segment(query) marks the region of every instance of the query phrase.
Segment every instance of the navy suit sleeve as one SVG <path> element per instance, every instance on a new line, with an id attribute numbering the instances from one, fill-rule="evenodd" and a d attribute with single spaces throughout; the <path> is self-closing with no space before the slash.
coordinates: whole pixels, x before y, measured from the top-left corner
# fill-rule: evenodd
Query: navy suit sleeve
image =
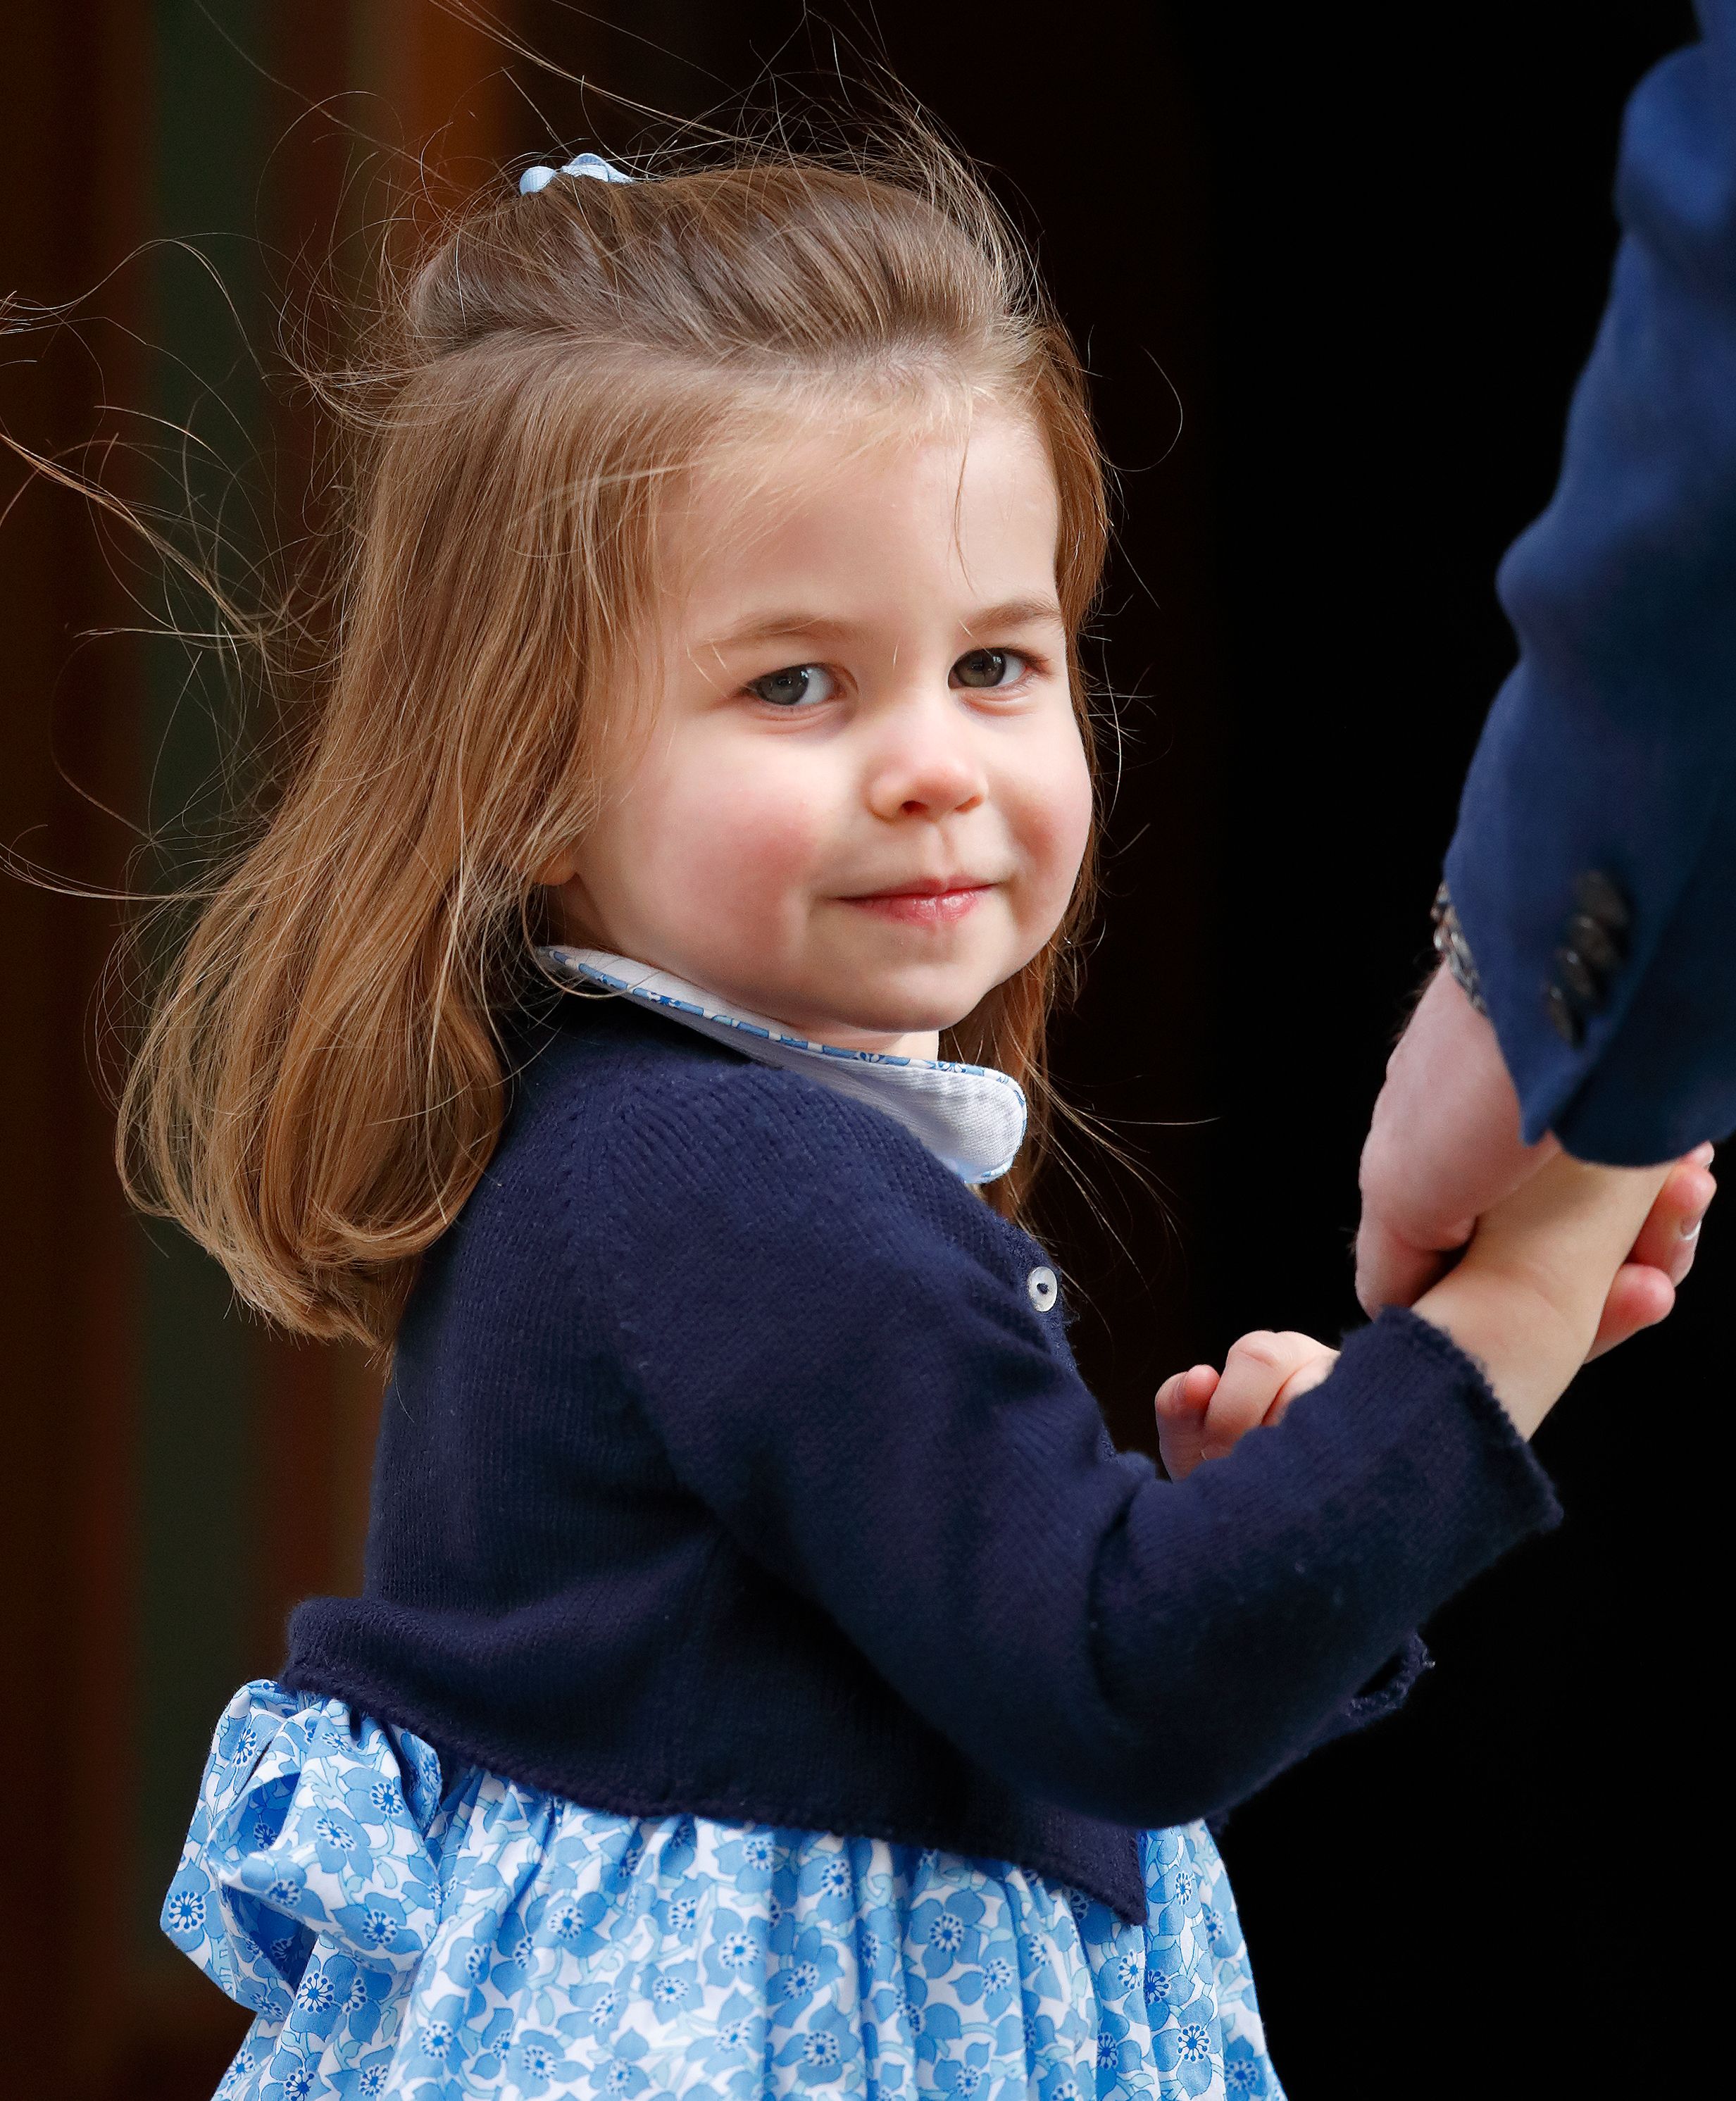
<path id="1" fill-rule="evenodd" d="M 1508 553 L 1498 589 L 1520 644 L 1518 666 L 1497 698 L 1469 775 L 1445 873 L 1522 1106 L 1527 1141 L 1553 1130 L 1580 1157 L 1628 1166 L 1659 1161 L 1736 1128 L 1736 0 L 1702 0 L 1703 40 L 1658 66 L 1634 94 L 1625 116 L 1616 197 L 1623 232 L 1606 311 L 1572 404 L 1560 479 L 1550 506 Z M 1575 1045 L 1551 1024 L 1544 999 L 1580 875 L 1593 869 L 1625 891 L 1632 916 L 1626 952 Z"/>
<path id="2" fill-rule="evenodd" d="M 965 1217 L 978 1204 L 890 1120 L 796 1077 L 758 1069 L 634 1108 L 611 1179 L 608 1284 L 624 1363 L 679 1479 L 760 1564 L 820 1607 L 902 1696 L 970 1757 L 1049 1799 L 1117 1822 L 1168 1825 L 1224 1809 L 1356 1715 L 1348 1705 L 1432 1610 L 1510 1546 L 1558 1514 L 1546 1480 L 1469 1360 L 1416 1316 L 1394 1311 L 1348 1339 L 1339 1369 L 1276 1426 L 1178 1484 L 1107 1444 L 1097 1404 L 1027 1294 L 1024 1237 Z"/>

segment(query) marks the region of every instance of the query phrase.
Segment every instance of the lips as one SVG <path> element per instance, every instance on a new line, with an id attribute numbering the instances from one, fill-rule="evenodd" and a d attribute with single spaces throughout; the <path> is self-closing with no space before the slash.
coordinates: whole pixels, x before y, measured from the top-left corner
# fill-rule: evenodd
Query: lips
<path id="1" fill-rule="evenodd" d="M 882 918 L 911 926 L 940 927 L 952 924 L 965 916 L 993 886 L 960 878 L 938 878 L 903 886 L 899 889 L 846 897 L 841 901 Z"/>
<path id="2" fill-rule="evenodd" d="M 985 882 L 965 875 L 949 877 L 918 878 L 900 886 L 853 896 L 846 901 L 859 901 L 895 897 L 940 896 L 955 892 L 970 891 L 989 887 Z"/>

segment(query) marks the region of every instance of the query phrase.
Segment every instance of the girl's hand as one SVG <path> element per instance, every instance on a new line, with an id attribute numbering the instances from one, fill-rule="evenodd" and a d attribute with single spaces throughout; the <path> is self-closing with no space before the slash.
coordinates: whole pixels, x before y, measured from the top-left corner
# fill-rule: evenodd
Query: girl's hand
<path id="1" fill-rule="evenodd" d="M 1257 1331 L 1241 1338 L 1230 1349 L 1222 1373 L 1204 1364 L 1167 1379 L 1155 1399 L 1159 1447 L 1165 1470 L 1173 1480 L 1182 1480 L 1204 1461 L 1224 1456 L 1249 1430 L 1277 1422 L 1294 1397 L 1323 1382 L 1336 1362 L 1337 1352 L 1300 1333 Z"/>
<path id="2" fill-rule="evenodd" d="M 1534 1369 L 1490 1325 L 1504 1292 L 1541 1290 L 1543 1335 L 1562 1317 L 1555 1307 L 1571 1301 L 1588 1342 L 1566 1373 L 1666 1317 L 1694 1259 L 1701 1223 L 1717 1190 L 1708 1143 L 1666 1170 L 1605 1170 L 1568 1160 L 1560 1177 L 1526 1208 L 1523 1189 L 1481 1222 L 1473 1245 L 1480 1248 L 1469 1283 L 1451 1289 L 1456 1271 L 1419 1301 L 1416 1311 L 1447 1329 L 1488 1365 L 1497 1394 L 1514 1413 L 1504 1388 L 1529 1391 Z M 1323 1382 L 1338 1353 L 1301 1333 L 1257 1331 L 1242 1338 L 1230 1350 L 1222 1373 L 1204 1364 L 1167 1379 L 1155 1399 L 1158 1440 L 1164 1466 L 1173 1480 L 1184 1480 L 1204 1461 L 1226 1455 L 1250 1429 L 1276 1422 L 1295 1397 Z M 1603 1260 L 1608 1262 L 1629 1214 L 1641 1220 L 1605 1289 L 1592 1330 L 1585 1328 L 1597 1289 L 1597 1275 L 1570 1280 L 1558 1267 L 1563 1255 L 1570 1262 L 1601 1208 L 1606 1212 Z M 1504 1301 L 1509 1313 L 1526 1303 L 1523 1295 Z M 1649 1188 L 1655 1192 L 1642 1214 L 1637 1208 Z"/>
<path id="3" fill-rule="evenodd" d="M 1522 1435 L 1530 1438 L 1584 1360 L 1668 1313 L 1676 1284 L 1692 1263 L 1694 1232 L 1716 1188 L 1702 1148 L 1665 1168 L 1619 1169 L 1595 1166 L 1561 1154 L 1482 1219 L 1459 1266 L 1416 1300 L 1415 1312 L 1440 1327 L 1483 1366 L 1495 1393 Z"/>

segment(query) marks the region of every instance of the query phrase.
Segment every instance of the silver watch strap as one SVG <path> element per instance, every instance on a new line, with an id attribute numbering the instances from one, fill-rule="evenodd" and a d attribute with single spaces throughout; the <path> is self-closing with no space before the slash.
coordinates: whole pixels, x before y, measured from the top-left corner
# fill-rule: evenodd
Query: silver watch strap
<path id="1" fill-rule="evenodd" d="M 1438 889 L 1430 914 L 1433 923 L 1433 945 L 1457 984 L 1476 1011 L 1486 1015 L 1487 1011 L 1473 954 L 1454 906 L 1447 882 L 1443 880 Z"/>

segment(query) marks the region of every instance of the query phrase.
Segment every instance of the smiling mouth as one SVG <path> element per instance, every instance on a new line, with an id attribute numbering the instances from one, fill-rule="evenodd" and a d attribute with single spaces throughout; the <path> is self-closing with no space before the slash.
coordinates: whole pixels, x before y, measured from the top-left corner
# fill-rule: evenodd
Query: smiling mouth
<path id="1" fill-rule="evenodd" d="M 912 889 L 841 898 L 841 902 L 901 924 L 923 927 L 949 926 L 964 918 L 994 886 L 988 884 L 959 885 L 943 890 Z"/>

